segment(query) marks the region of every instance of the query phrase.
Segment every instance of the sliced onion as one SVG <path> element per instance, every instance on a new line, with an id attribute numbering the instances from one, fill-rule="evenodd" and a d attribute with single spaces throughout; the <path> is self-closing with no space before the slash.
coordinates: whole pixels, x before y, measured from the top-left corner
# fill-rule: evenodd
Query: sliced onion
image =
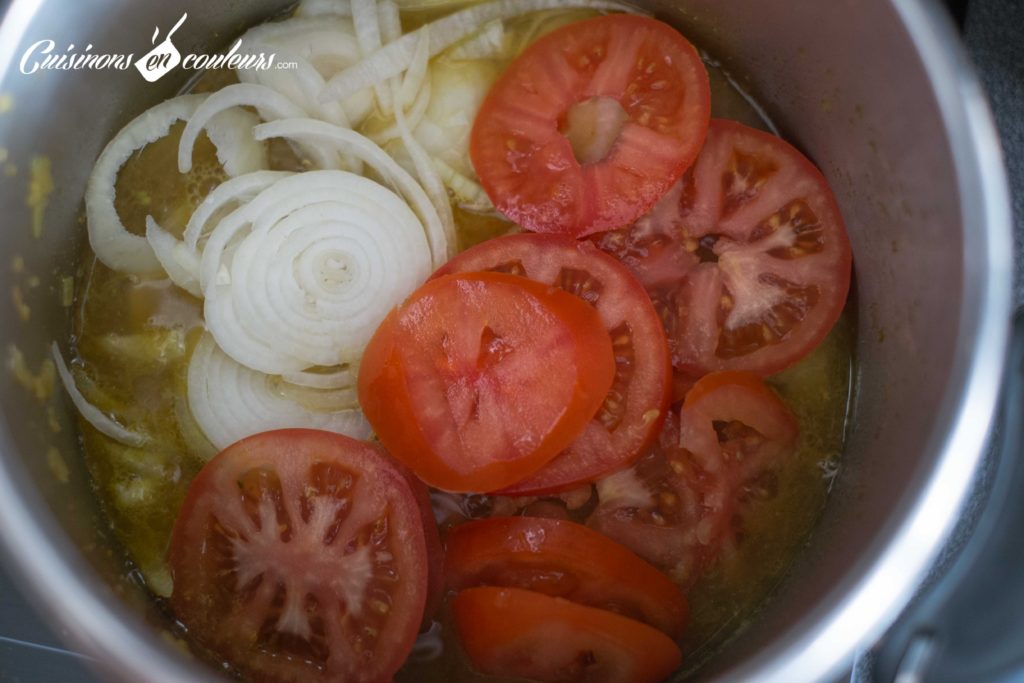
<path id="1" fill-rule="evenodd" d="M 376 0 L 351 0 L 353 24 L 357 41 L 362 55 L 371 54 L 382 46 L 382 42 L 378 11 Z M 374 86 L 378 106 L 383 113 L 388 114 L 392 108 L 390 93 L 385 82 Z"/>
<path id="2" fill-rule="evenodd" d="M 432 268 L 429 247 L 420 221 L 399 196 L 372 180 L 342 171 L 313 171 L 282 178 L 223 219 L 212 232 L 204 250 L 200 269 L 206 325 L 220 347 L 238 363 L 269 374 L 280 374 L 357 361 L 370 337 L 386 314 L 426 279 Z"/>
<path id="3" fill-rule="evenodd" d="M 196 251 L 204 237 L 208 235 L 208 227 L 211 221 L 215 223 L 227 213 L 250 200 L 257 194 L 279 180 L 293 174 L 285 171 L 259 171 L 227 180 L 216 187 L 207 195 L 192 214 L 183 234 L 183 242 L 191 250 Z"/>
<path id="4" fill-rule="evenodd" d="M 486 192 L 479 183 L 463 175 L 451 167 L 441 159 L 434 157 L 432 161 L 446 187 L 451 191 L 460 207 L 474 212 L 491 212 L 495 210 L 492 202 Z"/>
<path id="5" fill-rule="evenodd" d="M 637 8 L 612 0 L 497 0 L 492 2 L 472 6 L 437 20 L 381 48 L 371 55 L 331 79 L 321 98 L 326 101 L 342 100 L 362 89 L 381 83 L 404 72 L 413 61 L 420 32 L 429 27 L 430 35 L 429 53 L 432 57 L 479 30 L 484 25 L 494 20 L 511 18 L 526 13 L 548 9 L 584 7 L 600 10 L 638 12 Z"/>
<path id="6" fill-rule="evenodd" d="M 265 86 L 253 84 L 235 84 L 226 87 L 212 94 L 194 109 L 181 136 L 178 153 L 178 170 L 185 174 L 192 168 L 192 154 L 195 143 L 199 135 L 217 116 L 236 107 L 245 106 L 255 107 L 264 120 L 284 119 L 307 116 L 305 110 L 277 91 Z M 337 154 L 326 153 L 314 146 L 303 149 L 320 168 L 338 168 Z"/>
<path id="7" fill-rule="evenodd" d="M 57 342 L 52 342 L 51 351 L 58 373 L 69 396 L 83 418 L 99 431 L 105 435 L 123 444 L 139 448 L 149 442 L 149 438 L 145 435 L 127 429 L 121 425 L 87 400 L 78 389 L 74 379 L 61 354 Z"/>
<path id="8" fill-rule="evenodd" d="M 387 44 L 399 39 L 402 35 L 402 31 L 399 8 L 397 4 L 392 0 L 381 0 L 377 3 L 378 11 L 378 19 L 383 43 Z"/>
<path id="9" fill-rule="evenodd" d="M 444 97 L 433 97 L 423 118 L 414 131 L 415 136 L 431 157 L 440 159 L 459 173 L 471 179 L 476 177 L 469 159 L 469 141 L 475 117 L 483 101 L 500 72 L 500 68 L 495 62 L 485 60 L 457 61 L 441 58 L 432 63 L 430 74 L 433 93 L 444 93 Z"/>
<path id="10" fill-rule="evenodd" d="M 351 16 L 351 5 L 349 0 L 303 0 L 296 10 L 296 17 L 303 17 L 344 16 Z"/>
<path id="11" fill-rule="evenodd" d="M 329 145 L 335 149 L 355 155 L 367 164 L 405 199 L 422 221 L 428 243 L 434 269 L 441 266 L 453 255 L 456 242 L 454 232 L 447 229 L 430 199 L 416 180 L 379 146 L 356 132 L 311 119 L 293 119 L 262 124 L 254 129 L 254 135 L 261 140 L 273 137 L 281 137 L 314 144 Z"/>
<path id="12" fill-rule="evenodd" d="M 427 154 L 413 135 L 406 122 L 402 107 L 395 108 L 396 121 L 402 142 L 412 161 L 420 182 L 434 206 L 441 220 L 449 240 L 454 243 L 456 239 L 454 220 L 446 190 L 436 168 Z M 427 33 L 424 33 L 420 42 L 422 60 L 427 60 L 426 49 L 428 44 Z M 397 102 L 399 87 L 392 81 L 392 92 Z"/>
<path id="13" fill-rule="evenodd" d="M 318 100 L 326 80 L 360 60 L 363 55 L 352 20 L 340 17 L 295 18 L 261 25 L 249 30 L 242 38 L 244 53 L 274 52 L 279 62 L 293 62 L 290 69 L 238 69 L 237 74 L 242 83 L 255 83 L 268 86 L 287 96 L 313 116 L 341 125 L 360 122 L 371 112 L 373 103 L 370 91 L 365 89 L 339 102 L 330 103 L 326 106 Z"/>
<path id="14" fill-rule="evenodd" d="M 505 55 L 505 39 L 504 24 L 502 20 L 494 20 L 487 23 L 475 34 L 468 37 L 461 42 L 454 45 L 446 55 L 453 60 L 495 59 Z"/>
<path id="15" fill-rule="evenodd" d="M 146 237 L 153 249 L 156 256 L 172 281 L 178 286 L 184 289 L 197 298 L 202 296 L 199 281 L 199 260 L 197 255 L 186 247 L 183 243 L 161 227 L 150 215 L 146 217 Z"/>
<path id="16" fill-rule="evenodd" d="M 90 244 L 100 261 L 114 270 L 140 274 L 160 271 L 160 264 L 146 238 L 129 232 L 118 215 L 114 204 L 117 175 L 124 163 L 137 151 L 167 134 L 175 122 L 189 119 L 208 96 L 204 94 L 193 94 L 169 99 L 144 112 L 129 123 L 108 143 L 95 164 L 88 182 L 85 195 L 87 221 Z M 227 170 L 251 167 L 263 147 L 243 132 L 237 135 L 224 133 L 218 125 L 219 132 L 214 140 L 219 158 Z"/>
<path id="17" fill-rule="evenodd" d="M 411 129 L 415 129 L 424 118 L 431 102 L 432 92 L 431 81 L 427 78 L 424 82 L 411 106 L 405 113 L 407 124 Z M 400 138 L 400 133 L 397 121 L 393 120 L 390 124 L 380 130 L 367 130 L 368 126 L 364 126 L 364 133 L 372 140 L 379 145 L 383 145 L 387 143 Z M 392 117 L 395 111 L 391 110 Z"/>
<path id="18" fill-rule="evenodd" d="M 218 160 L 223 167 L 228 176 L 232 177 L 268 168 L 267 150 L 263 144 L 253 144 L 252 128 L 260 122 L 259 117 L 249 111 L 236 107 L 225 110 L 211 119 L 206 126 L 206 132 L 217 151 Z"/>
<path id="19" fill-rule="evenodd" d="M 212 335 L 206 333 L 201 338 L 191 358 L 188 370 L 188 402 L 192 415 L 206 436 L 216 448 L 223 449 L 238 440 L 263 431 L 287 428 L 307 428 L 327 430 L 360 439 L 366 439 L 372 432 L 358 408 L 323 412 L 310 409 L 311 400 L 305 405 L 285 396 L 280 387 L 281 380 L 245 367 L 234 361 L 218 347 Z M 313 394 L 317 391 L 292 386 L 287 389 L 288 396 Z"/>

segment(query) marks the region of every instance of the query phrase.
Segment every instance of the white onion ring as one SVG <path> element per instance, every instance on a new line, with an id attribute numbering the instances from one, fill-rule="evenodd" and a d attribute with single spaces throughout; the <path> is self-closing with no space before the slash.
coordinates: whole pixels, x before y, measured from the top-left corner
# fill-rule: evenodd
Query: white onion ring
<path id="1" fill-rule="evenodd" d="M 157 258 L 172 281 L 178 286 L 198 298 L 202 296 L 199 284 L 199 260 L 197 255 L 186 247 L 183 243 L 161 227 L 150 215 L 146 217 L 146 237 L 152 247 Z"/>
<path id="2" fill-rule="evenodd" d="M 224 112 L 243 106 L 255 107 L 264 120 L 284 119 L 308 116 L 307 112 L 286 96 L 267 86 L 243 83 L 230 85 L 210 95 L 207 99 L 197 106 L 191 115 L 180 138 L 178 153 L 178 171 L 185 174 L 191 170 L 193 148 L 200 133 Z M 307 147 L 302 150 L 321 168 L 338 168 L 337 155 L 325 152 L 315 147 Z"/>
<path id="3" fill-rule="evenodd" d="M 169 99 L 144 112 L 129 123 L 109 142 L 100 155 L 89 178 L 85 195 L 87 222 L 90 245 L 101 262 L 117 271 L 140 274 L 158 272 L 161 266 L 146 238 L 129 232 L 118 215 L 114 204 L 117 175 L 124 163 L 138 150 L 166 135 L 176 121 L 189 119 L 208 96 L 204 94 L 192 94 Z M 215 132 L 218 158 L 228 171 L 250 168 L 255 160 L 259 160 L 264 148 L 249 135 L 229 133 L 221 125 L 215 125 Z M 227 114 L 237 123 L 237 114 Z"/>
<path id="4" fill-rule="evenodd" d="M 200 271 L 206 325 L 226 353 L 239 363 L 268 374 L 281 374 L 357 361 L 370 337 L 388 312 L 426 279 L 432 268 L 429 248 L 421 223 L 401 198 L 375 181 L 343 171 L 313 171 L 282 178 L 222 220 L 212 232 L 203 253 Z"/>
<path id="5" fill-rule="evenodd" d="M 313 144 L 327 145 L 356 156 L 372 168 L 405 199 L 419 217 L 425 230 L 434 269 L 444 264 L 454 253 L 456 237 L 452 228 L 443 223 L 431 200 L 419 183 L 386 152 L 371 140 L 356 132 L 311 119 L 293 119 L 262 124 L 254 129 L 254 134 L 259 141 L 276 136 Z"/>
<path id="6" fill-rule="evenodd" d="M 326 430 L 365 440 L 370 434 L 370 429 L 359 409 L 347 409 L 330 412 L 313 411 L 308 406 L 285 397 L 278 386 L 280 379 L 250 369 L 235 362 L 217 346 L 212 335 L 206 333 L 201 338 L 191 358 L 188 370 L 188 402 L 191 413 L 205 435 L 216 448 L 222 449 L 243 438 L 264 431 L 287 428 L 308 428 Z M 288 390 L 291 395 L 302 394 L 302 388 L 293 387 Z"/>
<path id="7" fill-rule="evenodd" d="M 103 434 L 121 443 L 134 447 L 140 447 L 148 443 L 149 439 L 146 435 L 128 430 L 95 406 L 90 403 L 78 389 L 73 376 L 67 366 L 61 354 L 57 342 L 52 342 L 51 351 L 58 373 L 67 392 L 72 401 L 84 419 Z"/>
<path id="8" fill-rule="evenodd" d="M 279 180 L 293 174 L 285 171 L 258 171 L 230 179 L 220 184 L 207 195 L 192 214 L 183 234 L 183 241 L 190 250 L 196 251 L 204 237 L 208 235 L 207 226 L 212 221 L 216 222 L 228 212 L 249 201 L 257 194 Z"/>

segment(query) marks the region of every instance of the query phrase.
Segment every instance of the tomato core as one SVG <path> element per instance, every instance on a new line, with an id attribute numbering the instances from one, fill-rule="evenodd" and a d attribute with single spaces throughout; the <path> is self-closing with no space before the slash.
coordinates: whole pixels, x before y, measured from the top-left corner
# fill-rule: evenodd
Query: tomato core
<path id="1" fill-rule="evenodd" d="M 618 100 L 605 96 L 595 96 L 575 103 L 568 110 L 565 117 L 565 122 L 561 128 L 562 132 L 569 141 L 576 159 L 581 164 L 593 164 L 604 160 L 612 150 L 629 116 Z"/>

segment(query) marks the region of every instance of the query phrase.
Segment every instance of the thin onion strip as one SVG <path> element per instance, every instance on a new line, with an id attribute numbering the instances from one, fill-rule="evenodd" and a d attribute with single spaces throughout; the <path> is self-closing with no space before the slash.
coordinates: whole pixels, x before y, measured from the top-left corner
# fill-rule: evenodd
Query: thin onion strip
<path id="1" fill-rule="evenodd" d="M 612 0 L 497 0 L 492 2 L 472 6 L 439 19 L 381 48 L 371 55 L 331 79 L 321 97 L 325 101 L 342 100 L 364 88 L 384 82 L 408 69 L 414 59 L 420 32 L 429 28 L 430 37 L 429 54 L 433 57 L 479 30 L 483 26 L 491 21 L 510 18 L 530 12 L 561 8 L 587 8 L 612 11 L 638 12 L 638 8 Z"/>
<path id="2" fill-rule="evenodd" d="M 151 440 L 145 435 L 127 429 L 88 401 L 79 390 L 71 373 L 64 360 L 57 343 L 53 342 L 51 346 L 51 352 L 60 378 L 70 398 L 82 417 L 101 433 L 121 443 L 134 447 L 141 447 Z"/>

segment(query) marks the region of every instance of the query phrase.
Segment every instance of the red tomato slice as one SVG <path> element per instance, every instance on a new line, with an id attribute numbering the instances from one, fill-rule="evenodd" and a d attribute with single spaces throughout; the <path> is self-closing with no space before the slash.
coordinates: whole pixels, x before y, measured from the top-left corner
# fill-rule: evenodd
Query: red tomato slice
<path id="1" fill-rule="evenodd" d="M 557 235 L 518 234 L 489 240 L 460 254 L 439 270 L 438 275 L 457 272 L 494 270 L 521 275 L 546 284 L 552 284 L 582 298 L 596 308 L 612 341 L 616 365 L 615 380 L 603 403 L 583 432 L 566 450 L 535 474 L 501 492 L 510 495 L 532 495 L 562 491 L 595 480 L 632 462 L 656 436 L 667 409 L 670 391 L 670 364 L 667 344 L 658 316 L 644 290 L 627 269 L 588 243 Z"/>
<path id="2" fill-rule="evenodd" d="M 373 446 L 335 434 L 310 430 L 279 430 L 241 440 L 210 460 L 191 484 L 173 532 L 169 560 L 175 583 L 170 606 L 194 639 L 241 672 L 261 681 L 328 681 L 381 682 L 390 680 L 411 650 L 422 618 L 427 591 L 427 554 L 421 517 L 413 494 L 403 475 Z"/>
<path id="3" fill-rule="evenodd" d="M 764 376 L 788 367 L 816 347 L 836 322 L 845 303 L 850 283 L 851 253 L 845 228 L 832 192 L 823 176 L 800 152 L 779 138 L 731 121 L 713 120 L 698 161 L 653 209 L 631 227 L 597 237 L 598 245 L 624 262 L 645 285 L 663 316 L 676 367 L 696 377 L 717 370 L 746 370 Z"/>
<path id="4" fill-rule="evenodd" d="M 617 14 L 574 23 L 554 31 L 533 43 L 508 67 L 489 92 L 478 113 L 471 135 L 470 153 L 475 170 L 498 210 L 529 230 L 582 236 L 630 223 L 651 207 L 694 160 L 704 139 L 710 115 L 710 90 L 706 72 L 696 50 L 677 30 L 655 19 Z M 589 148 L 579 161 L 570 140 L 582 139 Z"/>
<path id="5" fill-rule="evenodd" d="M 445 573 L 448 589 L 456 591 L 475 586 L 490 586 L 523 588 L 589 606 L 609 610 L 651 625 L 675 639 L 681 638 L 687 615 L 687 604 L 681 592 L 665 575 L 621 545 L 579 524 L 564 520 L 523 517 L 494 517 L 455 526 L 447 536 Z"/>
<path id="6" fill-rule="evenodd" d="M 677 645 L 665 634 L 647 625 L 607 611 L 584 606 L 559 598 L 521 589 L 483 587 L 466 589 L 456 596 L 452 605 L 456 628 L 465 651 L 475 668 L 483 674 L 555 682 L 620 683 L 655 683 L 665 680 L 681 663 L 681 653 Z"/>
<path id="7" fill-rule="evenodd" d="M 505 487 L 530 475 L 553 458 L 579 435 L 602 403 L 615 375 L 611 344 L 598 315 L 591 306 L 566 292 L 522 278 L 500 273 L 467 273 L 434 279 L 425 284 L 383 322 L 363 354 L 358 382 L 359 400 L 367 418 L 388 450 L 431 486 L 447 491 L 484 492 Z"/>
<path id="8" fill-rule="evenodd" d="M 684 590 L 690 587 L 728 545 L 735 542 L 748 501 L 773 495 L 776 489 L 776 472 L 795 444 L 799 431 L 794 417 L 777 395 L 754 375 L 736 372 L 711 373 L 697 382 L 687 395 L 679 415 L 669 417 L 656 447 L 632 468 L 615 474 L 598 483 L 599 504 L 587 521 L 588 526 L 612 538 L 668 574 Z"/>

